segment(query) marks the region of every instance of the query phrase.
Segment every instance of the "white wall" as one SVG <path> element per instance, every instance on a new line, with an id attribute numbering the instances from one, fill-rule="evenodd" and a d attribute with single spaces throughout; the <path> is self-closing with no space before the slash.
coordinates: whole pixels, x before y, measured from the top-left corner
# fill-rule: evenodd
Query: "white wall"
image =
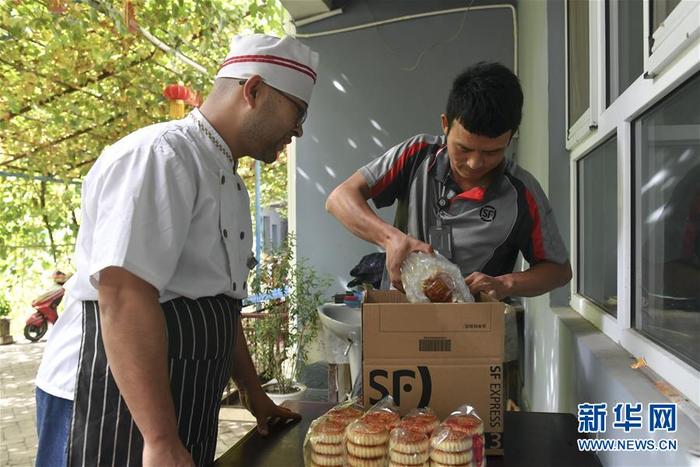
<path id="1" fill-rule="evenodd" d="M 549 177 L 548 152 L 549 130 L 548 123 L 548 102 L 547 2 L 530 1 L 518 3 L 519 70 L 519 74 L 524 95 L 523 117 L 517 151 L 517 162 L 535 176 L 547 194 Z M 549 305 L 549 294 L 525 300 L 526 311 L 524 356 L 525 382 L 523 398 L 528 409 L 535 411 L 557 411 L 562 387 L 555 376 L 558 356 L 555 345 L 557 333 L 556 321 L 551 313 Z"/>

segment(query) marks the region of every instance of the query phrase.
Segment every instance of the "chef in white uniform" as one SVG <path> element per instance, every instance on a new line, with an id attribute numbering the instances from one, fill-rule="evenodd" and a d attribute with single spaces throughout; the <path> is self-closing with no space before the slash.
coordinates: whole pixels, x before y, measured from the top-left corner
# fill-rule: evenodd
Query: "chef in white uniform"
<path id="1" fill-rule="evenodd" d="M 241 300 L 247 296 L 247 277 L 256 260 L 251 255 L 252 237 L 248 192 L 237 171 L 238 159 L 246 155 L 271 164 L 293 137 L 300 137 L 316 76 L 319 55 L 293 38 L 253 35 L 235 37 L 207 100 L 184 119 L 148 126 L 125 137 L 105 150 L 83 181 L 82 220 L 75 251 L 76 272 L 67 284 L 66 309 L 52 332 L 36 379 L 39 444 L 36 465 L 210 465 L 214 460 L 220 399 L 227 381 L 232 376 L 258 421 L 258 430 L 265 435 L 269 418 L 299 418 L 297 414 L 274 404 L 260 387 L 240 325 Z"/>

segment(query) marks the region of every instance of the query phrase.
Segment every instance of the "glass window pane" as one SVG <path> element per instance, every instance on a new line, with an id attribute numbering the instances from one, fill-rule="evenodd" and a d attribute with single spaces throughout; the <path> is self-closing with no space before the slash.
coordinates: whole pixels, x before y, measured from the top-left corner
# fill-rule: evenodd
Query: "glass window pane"
<path id="1" fill-rule="evenodd" d="M 636 0 L 608 0 L 606 4 L 607 16 L 606 26 L 607 42 L 607 102 L 608 106 L 643 73 L 643 2 Z"/>
<path id="2" fill-rule="evenodd" d="M 567 16 L 568 32 L 568 104 L 569 130 L 589 107 L 589 0 L 568 0 L 567 6 L 568 10 Z"/>
<path id="3" fill-rule="evenodd" d="M 634 327 L 663 345 L 694 366 L 700 369 L 700 105 L 700 75 L 696 75 L 684 85 L 634 122 L 636 178 L 635 223 L 635 294 Z"/>
<path id="4" fill-rule="evenodd" d="M 652 26 L 651 31 L 652 33 L 658 29 L 661 24 L 668 16 L 671 12 L 680 2 L 680 0 L 651 0 L 651 16 Z"/>
<path id="5" fill-rule="evenodd" d="M 578 249 L 578 278 L 577 285 L 578 293 L 588 298 L 613 316 L 617 317 L 617 142 L 617 138 L 612 138 L 582 158 L 577 162 L 578 182 L 578 230 L 579 234 Z"/>

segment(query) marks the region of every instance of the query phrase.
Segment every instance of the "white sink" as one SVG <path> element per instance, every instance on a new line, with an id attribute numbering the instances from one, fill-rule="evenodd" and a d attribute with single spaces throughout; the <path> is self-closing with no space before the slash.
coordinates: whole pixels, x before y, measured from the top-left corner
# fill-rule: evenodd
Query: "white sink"
<path id="1" fill-rule="evenodd" d="M 353 332 L 356 333 L 361 331 L 361 312 L 359 308 L 352 308 L 343 304 L 327 303 L 320 306 L 318 310 L 321 322 L 325 326 L 344 341 L 350 337 Z"/>
<path id="2" fill-rule="evenodd" d="M 318 307 L 318 311 L 322 326 L 323 326 L 342 341 L 344 348 L 344 353 L 349 359 L 351 379 L 351 388 L 355 382 L 361 370 L 361 347 L 362 343 L 361 326 L 361 308 L 352 308 L 344 304 L 327 303 Z"/>

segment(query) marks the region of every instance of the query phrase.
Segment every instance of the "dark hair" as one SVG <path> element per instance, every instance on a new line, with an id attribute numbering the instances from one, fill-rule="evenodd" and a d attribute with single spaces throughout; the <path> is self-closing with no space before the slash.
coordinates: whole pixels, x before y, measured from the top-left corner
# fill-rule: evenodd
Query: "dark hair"
<path id="1" fill-rule="evenodd" d="M 469 67 L 455 79 L 447 102 L 446 115 L 449 127 L 455 119 L 469 132 L 492 138 L 496 137 L 510 130 L 515 133 L 520 123 L 522 114 L 523 95 L 519 80 L 515 74 L 502 64 L 493 62 L 480 62 Z"/>

